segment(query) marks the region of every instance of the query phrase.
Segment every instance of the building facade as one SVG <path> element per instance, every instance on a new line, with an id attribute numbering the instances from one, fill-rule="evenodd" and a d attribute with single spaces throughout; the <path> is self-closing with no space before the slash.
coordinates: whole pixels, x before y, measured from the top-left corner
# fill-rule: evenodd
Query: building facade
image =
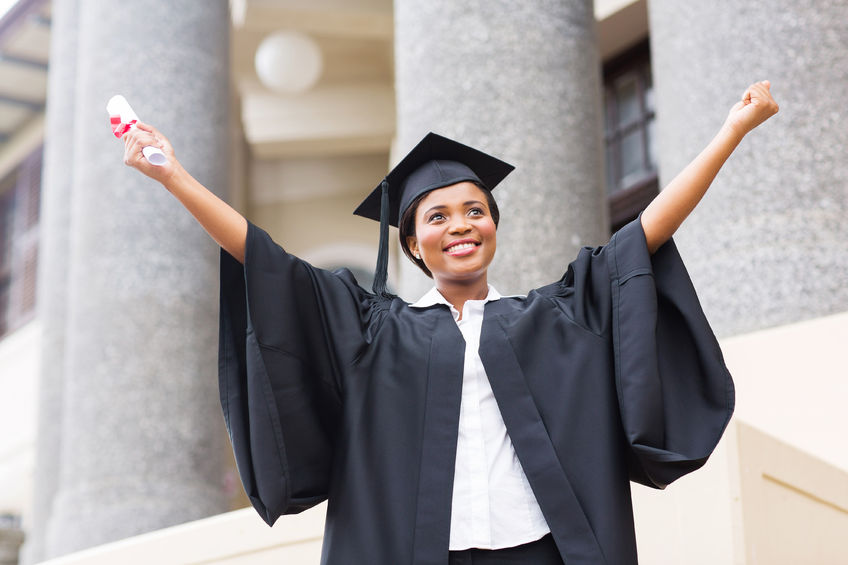
<path id="1" fill-rule="evenodd" d="M 11 431 L 0 436 L 0 562 L 23 545 L 21 562 L 99 563 L 89 549 L 144 534 L 133 552 L 139 562 L 201 562 L 198 540 L 228 535 L 230 511 L 245 505 L 229 455 L 216 395 L 217 249 L 168 192 L 122 165 L 122 146 L 107 130 L 105 103 L 115 93 L 124 94 L 139 114 L 169 136 L 185 168 L 293 252 L 322 268 L 350 267 L 366 286 L 376 258 L 377 228 L 350 212 L 384 175 L 390 163 L 430 129 L 484 148 L 518 166 L 499 189 L 501 245 L 490 277 L 501 292 L 517 293 L 559 278 L 580 245 L 601 245 L 613 230 L 635 216 L 708 142 L 747 84 L 769 78 L 782 112 L 745 139 L 676 239 L 738 385 L 736 421 L 708 467 L 659 494 L 634 487 L 640 555 L 645 563 L 792 563 L 815 543 L 822 564 L 848 559 L 836 535 L 848 523 L 847 452 L 842 434 L 848 423 L 841 407 L 848 395 L 848 370 L 838 351 L 848 338 L 848 167 L 842 157 L 848 144 L 848 117 L 840 101 L 848 83 L 848 6 L 841 2 L 694 3 L 665 0 L 484 1 L 420 0 L 233 0 L 117 3 L 100 0 L 19 1 L 0 22 L 0 429 Z M 273 546 L 275 559 L 317 563 L 321 516 L 310 514 L 263 533 L 250 534 L 222 554 Z M 393 253 L 389 283 L 410 301 L 428 288 L 428 279 Z M 764 543 L 781 558 L 763 562 Z M 249 512 L 232 515 L 240 524 L 255 519 Z M 739 469 L 762 468 L 756 480 Z"/>

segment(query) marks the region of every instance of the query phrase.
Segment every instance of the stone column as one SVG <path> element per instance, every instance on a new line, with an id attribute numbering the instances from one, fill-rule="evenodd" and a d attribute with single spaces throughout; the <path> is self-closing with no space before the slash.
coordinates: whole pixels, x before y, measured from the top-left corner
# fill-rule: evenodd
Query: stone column
<path id="1" fill-rule="evenodd" d="M 769 79 L 781 112 L 747 137 L 719 175 L 707 196 L 676 236 L 710 320 L 718 333 L 727 336 L 848 310 L 848 221 L 848 167 L 845 156 L 848 139 L 848 114 L 845 110 L 845 93 L 848 89 L 848 4 L 839 1 L 799 2 L 791 0 L 745 3 L 656 0 L 649 3 L 661 178 L 665 184 L 707 144 L 745 88 L 753 81 Z"/>
<path id="2" fill-rule="evenodd" d="M 77 56 L 78 0 L 68 0 L 53 4 L 51 14 L 51 35 L 45 139 L 41 195 L 38 283 L 38 318 L 42 329 L 39 392 L 39 408 L 33 500 L 33 513 L 26 542 L 22 552 L 22 563 L 36 563 L 43 560 L 46 529 L 57 487 L 60 463 L 62 416 L 62 400 L 65 360 L 65 336 L 69 243 L 70 207 L 75 153 L 66 141 L 74 135 Z"/>
<path id="3" fill-rule="evenodd" d="M 395 0 L 395 46 L 398 131 L 396 156 L 400 157 L 431 129 L 485 150 L 517 166 L 516 171 L 493 192 L 503 213 L 498 233 L 498 252 L 489 279 L 501 292 L 517 293 L 560 278 L 580 245 L 603 243 L 607 235 L 602 173 L 600 68 L 596 43 L 593 4 L 590 0 L 567 2 L 547 0 L 510 1 L 506 0 Z M 405 298 L 417 298 L 431 283 L 403 257 L 401 291 Z"/>
<path id="4" fill-rule="evenodd" d="M 0 565 L 17 565 L 19 561 L 18 556 L 19 550 L 24 540 L 24 535 L 23 531 L 17 528 L 7 528 L 0 524 Z"/>
<path id="5" fill-rule="evenodd" d="M 111 95 L 122 92 L 140 115 L 169 135 L 185 167 L 214 192 L 223 194 L 227 180 L 229 9 L 226 0 L 162 2 L 147 0 L 117 3 L 109 0 L 80 0 L 75 132 L 66 142 L 74 157 L 65 353 L 66 360 L 59 487 L 48 528 L 47 556 L 54 556 L 227 510 L 221 484 L 223 424 L 217 397 L 217 247 L 172 196 L 151 180 L 122 165 L 123 146 L 109 133 L 105 105 Z"/>

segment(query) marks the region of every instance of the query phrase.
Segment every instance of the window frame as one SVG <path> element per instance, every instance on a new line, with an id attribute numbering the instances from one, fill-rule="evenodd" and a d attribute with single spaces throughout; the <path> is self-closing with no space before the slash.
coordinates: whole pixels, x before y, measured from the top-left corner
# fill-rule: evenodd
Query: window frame
<path id="1" fill-rule="evenodd" d="M 36 313 L 40 208 L 43 150 L 41 145 L 28 155 L 0 181 L 0 218 L 10 220 L 9 225 L 3 227 L 4 232 L 0 239 L 0 314 L 0 340 L 33 319 Z"/>
<path id="2" fill-rule="evenodd" d="M 656 111 L 647 105 L 646 86 L 651 78 L 651 62 L 649 42 L 647 38 L 623 53 L 606 62 L 603 67 L 604 109 L 605 125 L 603 134 L 605 153 L 605 168 L 607 199 L 611 230 L 615 231 L 636 217 L 653 199 L 659 192 L 657 165 L 650 162 L 651 153 L 648 132 L 651 123 L 655 123 Z M 643 169 L 645 174 L 624 186 L 619 186 L 621 161 L 621 141 L 624 136 L 637 130 L 642 132 Z M 618 106 L 615 95 L 616 86 L 627 76 L 636 76 L 637 99 L 639 104 L 639 113 L 636 119 L 620 126 L 618 122 Z"/>

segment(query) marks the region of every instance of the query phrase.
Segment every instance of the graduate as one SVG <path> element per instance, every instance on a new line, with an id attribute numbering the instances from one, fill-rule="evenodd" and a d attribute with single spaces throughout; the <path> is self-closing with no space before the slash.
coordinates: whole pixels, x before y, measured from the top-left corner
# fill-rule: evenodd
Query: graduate
<path id="1" fill-rule="evenodd" d="M 660 489 L 704 464 L 719 440 L 733 411 L 735 389 L 672 238 L 744 135 L 778 111 L 767 80 L 749 86 L 711 143 L 666 187 L 637 219 L 620 229 L 605 246 L 581 251 L 559 280 L 531 291 L 526 297 L 502 296 L 487 282 L 487 269 L 495 254 L 499 213 L 492 191 L 514 168 L 496 157 L 430 133 L 385 177 L 355 212 L 381 222 L 380 252 L 373 290 L 362 289 L 347 270 L 327 272 L 294 257 L 192 178 L 180 165 L 168 140 L 155 127 L 140 123 L 125 135 L 125 163 L 162 183 L 188 209 L 221 247 L 220 392 L 223 410 L 245 491 L 261 517 L 270 525 L 282 514 L 296 513 L 328 499 L 322 563 L 326 565 L 447 565 L 451 564 L 628 565 L 637 563 L 629 480 Z M 434 280 L 433 290 L 411 305 L 385 291 L 389 225 L 398 226 L 403 252 Z M 160 147 L 169 161 L 163 166 L 150 165 L 141 154 L 144 146 Z"/>

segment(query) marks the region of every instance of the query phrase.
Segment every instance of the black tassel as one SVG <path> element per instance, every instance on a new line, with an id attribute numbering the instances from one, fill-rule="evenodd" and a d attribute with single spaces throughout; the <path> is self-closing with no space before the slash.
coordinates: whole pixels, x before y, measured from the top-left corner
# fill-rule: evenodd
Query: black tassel
<path id="1" fill-rule="evenodd" d="M 381 184 L 381 201 L 379 246 L 377 262 L 372 289 L 375 295 L 385 298 L 392 296 L 386 291 L 388 259 L 389 208 L 389 190 L 388 182 L 384 179 Z"/>

